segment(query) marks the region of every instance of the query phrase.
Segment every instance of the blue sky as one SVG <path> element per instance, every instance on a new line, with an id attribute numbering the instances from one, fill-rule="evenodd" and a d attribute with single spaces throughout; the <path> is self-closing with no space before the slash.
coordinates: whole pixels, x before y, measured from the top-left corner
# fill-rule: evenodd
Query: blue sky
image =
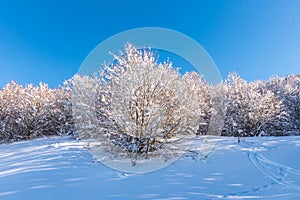
<path id="1" fill-rule="evenodd" d="M 162 0 L 140 1 L 92 1 L 88 0 L 82 1 L 47 1 L 43 0 L 37 1 L 0 1 L 0 87 L 12 80 L 17 80 L 20 84 L 46 82 L 53 88 L 76 73 L 85 57 L 97 44 L 113 35 L 126 30 L 141 27 L 164 27 L 184 33 L 197 41 L 206 49 L 217 65 L 224 78 L 231 71 L 235 71 L 248 81 L 259 79 L 266 79 L 273 74 L 277 74 L 281 76 L 294 73 L 300 73 L 300 0 L 285 1 L 277 0 L 251 0 L 245 1 L 241 0 L 173 1 Z"/>

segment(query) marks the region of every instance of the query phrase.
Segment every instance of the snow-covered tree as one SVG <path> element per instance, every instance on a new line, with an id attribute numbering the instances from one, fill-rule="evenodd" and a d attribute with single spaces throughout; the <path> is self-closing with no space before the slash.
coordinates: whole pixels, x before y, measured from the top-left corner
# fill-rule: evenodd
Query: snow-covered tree
<path id="1" fill-rule="evenodd" d="M 284 105 L 283 107 L 286 114 L 286 119 L 287 117 L 286 123 L 282 124 L 282 135 L 300 135 L 300 75 L 289 75 L 291 76 L 281 78 L 277 76 L 271 77 L 267 83 L 267 89 L 273 91 L 283 104 Z"/>
<path id="2" fill-rule="evenodd" d="M 281 124 L 285 118 L 285 114 L 282 103 L 276 96 L 274 92 L 266 89 L 265 82 L 259 81 L 248 83 L 237 75 L 236 73 L 231 73 L 225 81 L 224 85 L 226 93 L 227 110 L 225 123 L 223 131 L 223 135 L 232 136 L 237 136 L 239 141 L 241 136 L 275 135 L 280 131 Z"/>
<path id="3" fill-rule="evenodd" d="M 59 135 L 66 134 L 68 135 L 73 134 L 74 127 L 74 123 L 72 109 L 72 105 L 71 96 L 72 92 L 69 88 L 64 85 L 57 88 L 51 90 L 54 96 L 54 100 L 52 108 L 50 109 L 48 114 L 50 117 L 49 121 L 51 121 L 52 125 L 52 127 L 55 127 L 55 133 Z"/>
<path id="4" fill-rule="evenodd" d="M 2 141 L 10 141 L 33 138 L 48 135 L 62 134 L 68 132 L 72 128 L 71 113 L 71 106 L 67 104 L 69 97 L 67 92 L 61 88 L 57 89 L 51 89 L 45 84 L 40 84 L 39 86 L 27 85 L 23 87 L 15 82 L 7 84 L 0 93 L 0 136 Z"/>
<path id="5" fill-rule="evenodd" d="M 250 102 L 251 108 L 250 117 L 251 121 L 250 122 L 256 136 L 261 135 L 270 135 L 277 136 L 286 134 L 285 131 L 284 126 L 288 121 L 288 115 L 285 111 L 283 102 L 276 95 L 273 91 L 267 89 L 266 82 L 262 81 L 256 81 L 249 84 L 251 88 L 251 98 Z"/>
<path id="6" fill-rule="evenodd" d="M 0 97 L 0 109 L 1 121 L 0 123 L 1 127 L 0 132 L 1 130 L 1 141 L 10 141 L 17 140 L 22 137 L 18 131 L 19 130 L 15 127 L 19 124 L 19 116 L 23 114 L 22 113 L 19 108 L 20 103 L 21 103 L 20 96 L 23 95 L 23 88 L 15 82 L 12 82 L 8 84 L 1 90 Z"/>
<path id="7" fill-rule="evenodd" d="M 80 124 L 76 124 L 76 129 L 83 133 L 87 131 L 92 133 L 93 138 L 101 138 L 102 143 L 107 142 L 113 145 L 120 150 L 146 155 L 160 148 L 164 148 L 164 144 L 168 143 L 173 139 L 196 134 L 203 117 L 205 106 L 205 91 L 206 85 L 201 76 L 195 73 L 189 73 L 183 76 L 179 74 L 177 69 L 174 69 L 171 62 L 157 63 L 154 54 L 147 49 L 138 49 L 129 43 L 125 48 L 125 52 L 120 55 L 114 55 L 115 61 L 109 65 L 105 65 L 104 69 L 99 73 L 99 85 L 97 77 L 75 76 L 72 81 L 71 85 L 75 86 L 73 92 L 75 94 L 73 102 L 76 112 L 74 118 L 82 119 Z M 94 120 L 95 117 L 94 108 L 95 106 L 97 113 L 98 125 Z"/>
<path id="8" fill-rule="evenodd" d="M 91 77 L 87 76 L 76 75 L 69 80 L 65 82 L 65 86 L 68 90 L 72 92 L 71 98 L 72 100 L 72 114 L 74 121 L 75 125 L 76 134 L 80 136 L 81 139 L 88 139 L 97 138 L 98 134 L 98 122 L 96 114 L 96 102 L 97 92 L 99 89 L 99 83 L 100 85 L 99 79 L 95 76 Z"/>

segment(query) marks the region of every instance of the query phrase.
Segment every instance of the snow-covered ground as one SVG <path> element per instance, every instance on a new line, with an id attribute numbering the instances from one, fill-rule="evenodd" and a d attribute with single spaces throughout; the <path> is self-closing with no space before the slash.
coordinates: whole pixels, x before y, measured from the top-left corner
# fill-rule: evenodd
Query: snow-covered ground
<path id="1" fill-rule="evenodd" d="M 130 174 L 117 171 L 105 166 L 100 162 L 96 162 L 92 155 L 82 146 L 81 142 L 65 137 L 55 137 L 51 138 L 0 145 L 0 200 L 7 200 L 48 200 L 57 200 L 64 199 L 80 200 L 85 199 L 89 200 L 112 199 L 163 199 L 167 200 L 190 199 L 300 199 L 300 137 L 271 137 L 249 138 L 237 144 L 237 138 L 220 138 L 214 151 L 205 159 L 199 159 L 191 154 L 180 159 L 169 166 L 157 171 L 145 174 Z"/>

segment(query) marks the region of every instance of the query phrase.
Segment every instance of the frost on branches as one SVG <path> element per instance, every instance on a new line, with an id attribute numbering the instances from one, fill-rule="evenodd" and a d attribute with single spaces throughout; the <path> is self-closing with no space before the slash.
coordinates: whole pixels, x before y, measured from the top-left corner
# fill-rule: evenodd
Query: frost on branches
<path id="1" fill-rule="evenodd" d="M 73 78 L 73 83 L 81 86 L 76 88 L 77 92 L 77 99 L 75 104 L 83 105 L 82 113 L 74 118 L 83 119 L 90 125 L 86 128 L 97 127 L 97 131 L 94 132 L 93 138 L 101 138 L 102 145 L 110 143 L 114 148 L 124 151 L 147 156 L 150 153 L 162 148 L 166 148 L 171 146 L 166 144 L 175 144 L 174 140 L 191 137 L 196 134 L 200 123 L 204 122 L 203 118 L 205 106 L 205 91 L 206 85 L 201 76 L 196 73 L 188 73 L 182 76 L 178 73 L 178 70 L 173 68 L 172 63 L 168 62 L 162 63 L 157 63 L 153 53 L 146 49 L 139 50 L 129 43 L 125 48 L 125 52 L 120 55 L 113 55 L 115 60 L 111 65 L 106 65 L 99 75 L 100 84 L 96 83 L 99 79 L 96 77 L 89 77 L 77 76 Z M 93 107 L 95 105 L 98 124 L 93 123 Z M 91 97 L 96 100 L 95 103 L 86 101 Z M 85 105 L 90 105 L 90 109 L 86 109 Z M 80 131 L 87 131 L 80 126 Z M 84 94 L 83 100 L 79 99 L 83 96 L 79 94 Z M 96 93 L 96 99 L 92 97 Z"/>

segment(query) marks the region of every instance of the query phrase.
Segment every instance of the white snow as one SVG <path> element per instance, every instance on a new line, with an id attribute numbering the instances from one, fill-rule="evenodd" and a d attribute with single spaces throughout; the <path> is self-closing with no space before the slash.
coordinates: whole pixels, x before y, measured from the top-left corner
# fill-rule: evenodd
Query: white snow
<path id="1" fill-rule="evenodd" d="M 300 199 L 300 167 L 299 152 L 300 137 L 289 137 L 265 137 L 247 138 L 239 144 L 236 138 L 220 137 L 214 151 L 205 159 L 196 158 L 194 153 L 189 154 L 170 165 L 160 170 L 145 174 L 132 174 L 120 172 L 112 169 L 95 160 L 89 152 L 82 146 L 81 142 L 73 140 L 67 137 L 55 137 L 0 145 L 0 200 L 53 200 L 67 199 L 76 200 L 86 199 L 90 200 L 109 199 L 158 199 L 162 200 L 183 199 Z"/>

